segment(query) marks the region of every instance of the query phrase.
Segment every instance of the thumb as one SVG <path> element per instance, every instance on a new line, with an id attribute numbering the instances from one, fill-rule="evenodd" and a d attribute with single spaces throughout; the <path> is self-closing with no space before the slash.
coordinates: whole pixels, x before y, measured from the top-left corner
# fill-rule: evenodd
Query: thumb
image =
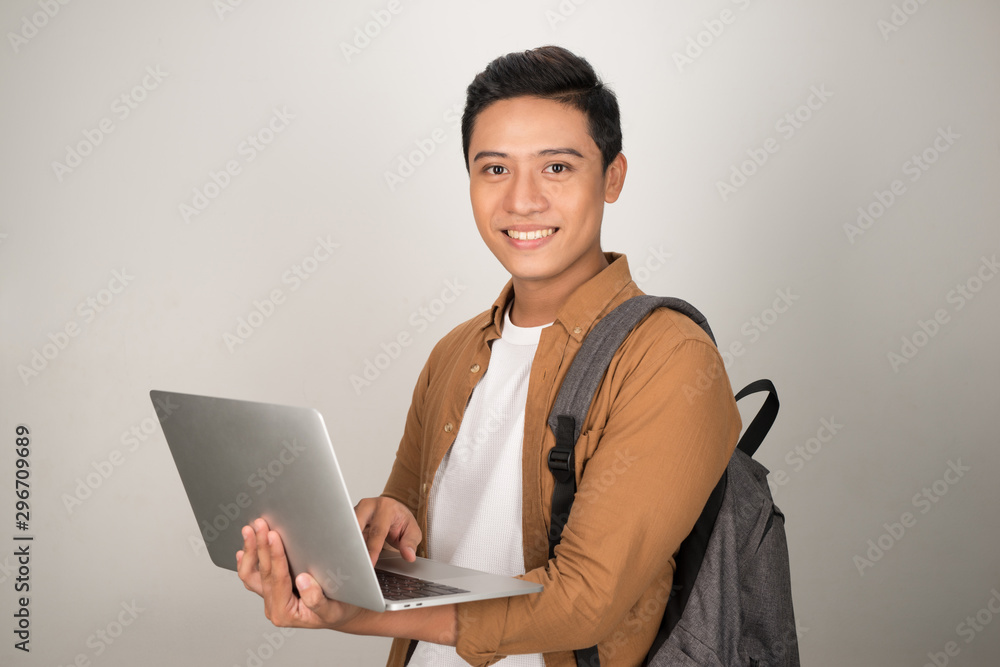
<path id="1" fill-rule="evenodd" d="M 416 550 L 420 543 L 421 539 L 420 530 L 414 531 L 409 531 L 401 537 L 398 548 L 403 558 L 409 562 L 414 562 L 416 559 Z"/>
<path id="2" fill-rule="evenodd" d="M 306 573 L 302 573 L 297 577 L 295 581 L 301 601 L 311 610 L 318 615 L 321 615 L 321 611 L 329 601 L 325 596 L 320 586 L 312 576 Z"/>

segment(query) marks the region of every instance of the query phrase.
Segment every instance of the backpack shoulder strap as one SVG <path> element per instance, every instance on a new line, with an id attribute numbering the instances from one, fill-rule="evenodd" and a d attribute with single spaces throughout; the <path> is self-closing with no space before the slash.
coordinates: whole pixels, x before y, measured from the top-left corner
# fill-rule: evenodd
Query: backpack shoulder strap
<path id="1" fill-rule="evenodd" d="M 556 437 L 556 446 L 549 452 L 548 465 L 556 481 L 552 501 L 552 518 L 549 535 L 549 558 L 554 557 L 554 548 L 559 541 L 575 495 L 575 466 L 574 449 L 591 402 L 612 358 L 626 337 L 649 312 L 659 307 L 666 307 L 685 314 L 701 326 L 715 343 L 714 337 L 705 317 L 693 306 L 678 298 L 641 295 L 625 301 L 601 319 L 584 340 L 563 381 L 547 422 Z"/>
<path id="2" fill-rule="evenodd" d="M 554 548 L 559 542 L 575 497 L 575 444 L 580 434 L 589 406 L 614 354 L 628 335 L 643 318 L 656 308 L 666 307 L 685 314 L 705 330 L 714 343 L 715 338 L 703 314 L 687 302 L 677 298 L 640 295 L 625 301 L 604 317 L 586 337 L 563 381 L 547 423 L 556 435 L 556 446 L 549 452 L 548 465 L 555 479 L 549 535 L 549 558 L 554 558 Z M 600 665 L 597 646 L 574 651 L 578 665 Z"/>

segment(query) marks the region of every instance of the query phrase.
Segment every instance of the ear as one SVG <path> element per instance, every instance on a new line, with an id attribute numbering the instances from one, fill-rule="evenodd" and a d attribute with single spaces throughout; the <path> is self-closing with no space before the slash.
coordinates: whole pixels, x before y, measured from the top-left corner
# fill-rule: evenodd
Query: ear
<path id="1" fill-rule="evenodd" d="M 627 170 L 627 161 L 623 153 L 619 153 L 608 166 L 605 172 L 604 179 L 604 198 L 606 203 L 614 203 L 618 198 L 621 192 L 624 182 Z"/>

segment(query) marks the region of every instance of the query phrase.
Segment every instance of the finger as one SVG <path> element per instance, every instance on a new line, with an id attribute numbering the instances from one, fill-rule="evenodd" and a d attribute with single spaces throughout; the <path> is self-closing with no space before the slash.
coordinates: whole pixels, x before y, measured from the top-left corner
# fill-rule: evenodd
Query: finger
<path id="1" fill-rule="evenodd" d="M 392 515 L 391 524 L 388 531 L 387 540 L 390 544 L 397 548 L 406 560 L 413 562 L 416 558 L 416 549 L 420 544 L 422 536 L 418 523 L 408 508 L 400 503 L 392 501 Z"/>
<path id="2" fill-rule="evenodd" d="M 253 526 L 255 533 L 256 551 L 258 563 L 257 567 L 263 580 L 270 576 L 271 566 L 271 556 L 268 544 L 268 524 L 262 519 L 258 519 L 253 522 Z"/>
<path id="3" fill-rule="evenodd" d="M 268 550 L 270 562 L 270 570 L 268 594 L 272 604 L 271 614 L 276 614 L 280 617 L 276 619 L 273 615 L 269 618 L 277 625 L 288 618 L 295 601 L 296 596 L 293 589 L 289 567 L 281 539 L 276 531 L 268 531 Z"/>
<path id="4" fill-rule="evenodd" d="M 255 533 L 251 527 L 246 526 L 241 530 L 244 540 L 244 548 L 237 553 L 237 573 L 247 589 L 262 595 L 259 573 L 257 567 L 258 563 Z"/>
<path id="5" fill-rule="evenodd" d="M 422 534 L 414 519 L 413 524 L 407 524 L 403 529 L 397 542 L 399 550 L 406 561 L 413 562 L 416 560 L 416 550 L 422 539 Z"/>
<path id="6" fill-rule="evenodd" d="M 376 563 L 384 545 L 387 533 L 387 529 L 380 525 L 376 524 L 371 524 L 368 528 L 367 536 L 365 537 L 366 547 L 373 565 Z"/>
<path id="7" fill-rule="evenodd" d="M 363 531 L 366 529 L 375 510 L 377 503 L 377 499 L 365 498 L 360 501 L 355 507 L 356 516 L 360 527 Z"/>

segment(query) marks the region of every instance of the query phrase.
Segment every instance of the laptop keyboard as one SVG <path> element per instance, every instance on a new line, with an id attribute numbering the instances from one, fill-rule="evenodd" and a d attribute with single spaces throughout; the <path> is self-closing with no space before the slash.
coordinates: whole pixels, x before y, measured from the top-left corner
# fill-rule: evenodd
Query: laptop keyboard
<path id="1" fill-rule="evenodd" d="M 442 584 L 395 573 L 388 572 L 376 569 L 376 573 L 384 599 L 391 601 L 396 601 L 468 592 L 462 589 L 446 586 Z"/>

